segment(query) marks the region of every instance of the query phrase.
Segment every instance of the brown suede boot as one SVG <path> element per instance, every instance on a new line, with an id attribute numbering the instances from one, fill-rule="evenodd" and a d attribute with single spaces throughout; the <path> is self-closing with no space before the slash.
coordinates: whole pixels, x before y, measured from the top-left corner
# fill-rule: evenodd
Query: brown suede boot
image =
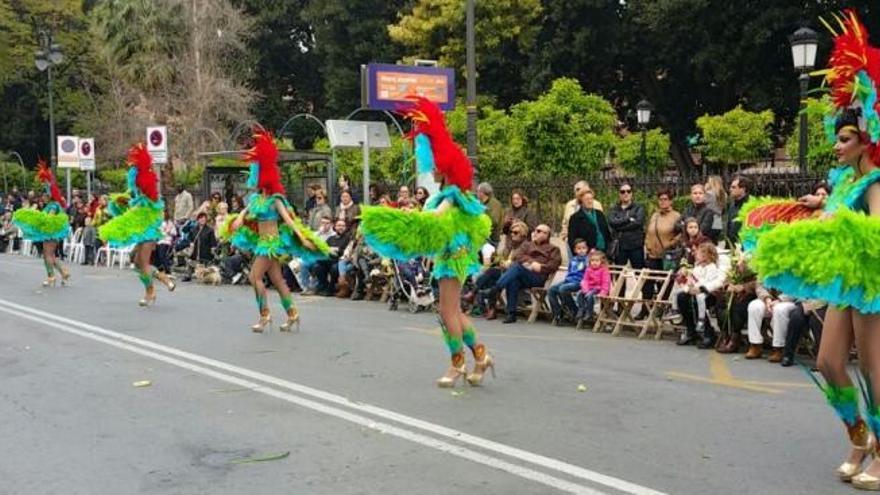
<path id="1" fill-rule="evenodd" d="M 736 333 L 731 335 L 729 339 L 725 344 L 725 345 L 718 349 L 718 352 L 724 354 L 735 353 L 739 352 L 741 334 Z"/>
<path id="2" fill-rule="evenodd" d="M 496 311 L 495 307 L 492 306 L 488 306 L 484 314 L 486 319 L 489 320 L 493 320 L 497 318 Z"/>
<path id="3" fill-rule="evenodd" d="M 763 348 L 761 344 L 750 344 L 747 352 L 745 356 L 746 359 L 757 359 L 763 357 Z"/>
<path id="4" fill-rule="evenodd" d="M 768 361 L 772 363 L 778 363 L 782 361 L 783 353 L 783 348 L 773 347 L 768 357 Z"/>
<path id="5" fill-rule="evenodd" d="M 337 283 L 337 292 L 335 293 L 335 297 L 340 298 L 346 298 L 350 297 L 351 293 L 351 288 L 347 277 L 340 276 Z"/>

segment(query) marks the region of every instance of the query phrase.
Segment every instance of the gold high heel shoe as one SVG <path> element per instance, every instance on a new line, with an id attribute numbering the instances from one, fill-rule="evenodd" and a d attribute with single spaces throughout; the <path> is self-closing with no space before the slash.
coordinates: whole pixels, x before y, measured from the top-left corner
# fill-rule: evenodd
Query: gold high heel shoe
<path id="1" fill-rule="evenodd" d="M 145 296 L 139 302 L 139 306 L 146 307 L 155 303 L 156 299 L 155 288 L 151 287 L 146 290 Z"/>
<path id="2" fill-rule="evenodd" d="M 437 386 L 441 388 L 454 388 L 459 378 L 466 376 L 466 368 L 464 364 L 459 367 L 451 366 L 443 376 L 437 380 Z"/>
<path id="3" fill-rule="evenodd" d="M 251 328 L 253 332 L 258 333 L 262 333 L 267 328 L 271 329 L 271 317 L 270 313 L 268 309 L 262 309 L 260 319 L 256 324 L 254 324 Z"/>
<path id="4" fill-rule="evenodd" d="M 56 283 L 56 278 L 53 276 L 48 276 L 47 279 L 42 282 L 42 286 L 45 287 L 55 287 Z"/>
<path id="5" fill-rule="evenodd" d="M 851 481 L 860 473 L 864 460 L 870 458 L 875 449 L 876 443 L 874 436 L 870 434 L 863 420 L 859 420 L 856 424 L 848 428 L 848 433 L 852 443 L 853 450 L 859 451 L 864 453 L 861 459 L 858 463 L 847 461 L 840 465 L 835 472 L 842 481 Z M 863 439 L 863 445 L 857 445 L 858 439 Z M 879 484 L 880 479 L 874 478 Z M 872 478 L 872 476 L 866 475 Z"/>
<path id="6" fill-rule="evenodd" d="M 490 369 L 493 379 L 495 378 L 495 362 L 493 357 L 487 353 L 486 353 L 483 360 L 475 363 L 473 372 L 467 375 L 466 379 L 470 386 L 480 386 L 485 375 L 486 370 Z"/>
<path id="7" fill-rule="evenodd" d="M 61 285 L 65 287 L 68 283 L 70 278 L 70 274 L 69 270 L 62 268 L 61 271 L 62 276 L 61 281 Z"/>
<path id="8" fill-rule="evenodd" d="M 176 288 L 176 284 L 167 274 L 156 271 L 155 277 L 164 285 L 165 285 L 169 292 L 173 292 Z"/>
<path id="9" fill-rule="evenodd" d="M 279 330 L 282 332 L 291 332 L 293 326 L 297 326 L 296 327 L 297 332 L 299 332 L 300 324 L 300 319 L 299 314 L 297 308 L 291 307 L 287 312 L 288 319 L 284 324 L 280 325 Z"/>

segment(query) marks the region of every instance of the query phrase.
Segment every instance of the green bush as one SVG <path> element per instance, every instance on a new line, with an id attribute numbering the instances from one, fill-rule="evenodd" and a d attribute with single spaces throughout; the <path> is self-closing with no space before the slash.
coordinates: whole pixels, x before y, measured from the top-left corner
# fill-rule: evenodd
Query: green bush
<path id="1" fill-rule="evenodd" d="M 772 148 L 771 134 L 767 128 L 774 121 L 774 113 L 769 110 L 757 113 L 744 110 L 740 105 L 723 115 L 715 116 L 705 115 L 697 119 L 697 124 L 702 132 L 703 150 L 705 158 L 712 162 L 727 165 L 734 165 L 753 162 L 766 157 Z"/>
<path id="2" fill-rule="evenodd" d="M 669 161 L 669 151 L 670 143 L 669 136 L 660 129 L 652 129 L 646 133 L 645 146 L 646 167 L 650 172 L 664 171 Z M 642 134 L 635 132 L 624 137 L 615 139 L 615 156 L 617 164 L 627 171 L 637 173 L 642 171 L 641 154 Z"/>

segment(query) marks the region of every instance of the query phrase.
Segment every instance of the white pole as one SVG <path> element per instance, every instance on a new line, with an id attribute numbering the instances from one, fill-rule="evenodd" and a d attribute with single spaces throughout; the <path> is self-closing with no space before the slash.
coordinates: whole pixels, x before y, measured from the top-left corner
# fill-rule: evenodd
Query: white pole
<path id="1" fill-rule="evenodd" d="M 88 199 L 91 195 L 91 171 L 86 171 L 86 175 L 87 195 L 86 197 L 88 201 Z"/>
<path id="2" fill-rule="evenodd" d="M 66 174 L 66 199 L 68 204 L 70 204 L 71 200 L 71 173 L 70 168 L 65 168 Z"/>
<path id="3" fill-rule="evenodd" d="M 369 191 L 370 176 L 369 163 L 369 134 L 368 125 L 364 123 L 363 130 L 364 128 L 363 151 L 363 204 L 368 205 L 370 204 Z"/>

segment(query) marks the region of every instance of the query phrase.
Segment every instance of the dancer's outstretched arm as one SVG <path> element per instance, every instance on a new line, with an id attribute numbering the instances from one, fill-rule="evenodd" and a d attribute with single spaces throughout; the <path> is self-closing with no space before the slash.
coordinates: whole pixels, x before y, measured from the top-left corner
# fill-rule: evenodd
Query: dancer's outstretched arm
<path id="1" fill-rule="evenodd" d="M 313 242 L 303 235 L 294 221 L 290 213 L 283 203 L 279 200 L 275 200 L 275 207 L 284 221 L 297 236 L 303 246 L 310 250 L 316 250 L 317 248 Z"/>

